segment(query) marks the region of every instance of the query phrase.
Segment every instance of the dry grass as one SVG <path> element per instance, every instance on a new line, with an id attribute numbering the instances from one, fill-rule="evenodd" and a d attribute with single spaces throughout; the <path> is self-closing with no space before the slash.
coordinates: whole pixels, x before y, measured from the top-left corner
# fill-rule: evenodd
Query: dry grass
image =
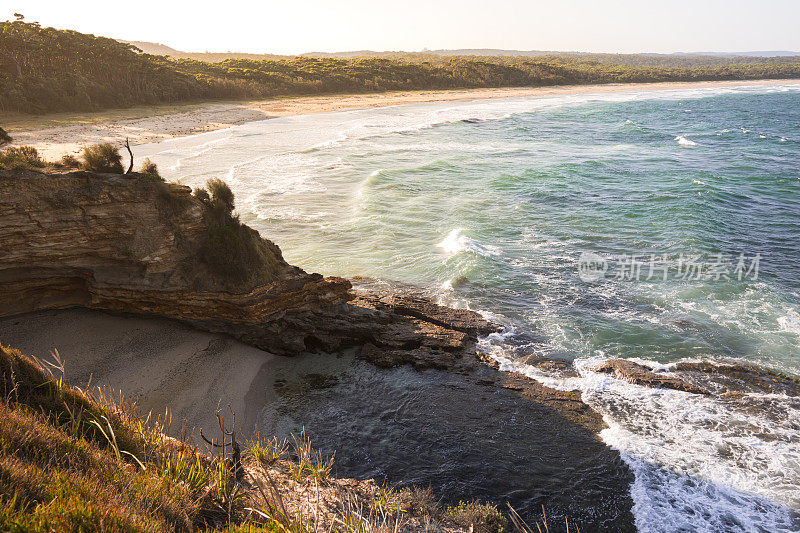
<path id="1" fill-rule="evenodd" d="M 52 361 L 38 361 L 0 345 L 0 531 L 232 531 L 305 532 L 502 531 L 506 524 L 495 506 L 465 503 L 453 508 L 442 507 L 427 489 L 393 489 L 372 482 L 332 478 L 333 458 L 314 449 L 303 431 L 292 445 L 274 438 L 263 440 L 256 436 L 244 443 L 244 476 L 236 476 L 232 459 L 226 454 L 215 456 L 186 442 L 165 436 L 169 423 L 168 417 L 141 417 L 124 397 L 108 395 L 101 390 L 81 390 L 67 385 L 63 378 L 64 363 L 54 351 Z"/>

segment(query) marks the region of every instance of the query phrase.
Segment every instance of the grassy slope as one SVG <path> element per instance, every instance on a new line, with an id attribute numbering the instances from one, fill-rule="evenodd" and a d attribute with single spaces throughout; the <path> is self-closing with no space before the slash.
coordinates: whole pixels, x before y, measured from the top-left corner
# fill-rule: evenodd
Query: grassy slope
<path id="1" fill-rule="evenodd" d="M 165 436 L 162 421 L 142 418 L 122 398 L 112 398 L 99 391 L 83 391 L 63 383 L 63 363 L 42 363 L 0 345 L 0 531 L 309 531 L 314 530 L 350 532 L 373 531 L 502 531 L 505 521 L 494 506 L 466 503 L 453 508 L 440 508 L 429 492 L 414 489 L 398 491 L 367 481 L 338 480 L 330 476 L 332 459 L 315 452 L 303 437 L 292 446 L 272 440 L 255 439 L 244 443 L 243 475 L 237 480 L 233 461 L 205 453 L 186 442 Z"/>

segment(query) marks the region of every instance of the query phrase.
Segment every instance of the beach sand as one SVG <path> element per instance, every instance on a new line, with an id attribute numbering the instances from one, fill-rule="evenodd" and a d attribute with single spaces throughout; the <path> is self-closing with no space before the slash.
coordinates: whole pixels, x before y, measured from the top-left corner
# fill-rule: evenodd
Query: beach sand
<path id="1" fill-rule="evenodd" d="M 206 435 L 220 437 L 215 412 L 218 406 L 225 410 L 226 421 L 230 421 L 228 406 L 236 413 L 236 427 L 248 434 L 258 422 L 260 410 L 274 400 L 274 372 L 292 362 L 291 358 L 279 357 L 241 343 L 225 335 L 206 333 L 171 320 L 120 316 L 84 309 L 39 312 L 0 318 L 0 344 L 44 360 L 51 360 L 50 352 L 56 349 L 65 363 L 65 378 L 73 385 L 81 387 L 100 386 L 119 394 L 123 390 L 126 400 L 135 400 L 139 414 L 151 412 L 154 417 L 169 409 L 172 419 L 170 433 L 179 436 L 184 419 L 192 422 L 187 431 L 197 437 L 201 427 Z"/>
<path id="2" fill-rule="evenodd" d="M 488 98 L 666 90 L 673 89 L 800 84 L 800 80 L 739 80 L 732 81 L 684 82 L 559 86 L 528 88 L 497 88 L 433 91 L 414 91 L 367 94 L 278 98 L 264 101 L 201 103 L 158 106 L 146 106 L 84 114 L 59 114 L 38 116 L 22 115 L 0 117 L 0 125 L 12 135 L 16 145 L 33 145 L 47 160 L 58 160 L 65 154 L 79 154 L 83 146 L 101 142 L 111 142 L 121 145 L 127 137 L 133 146 L 230 127 L 248 122 L 278 117 L 335 111 L 346 109 L 376 107 L 425 102 L 481 99 Z"/>

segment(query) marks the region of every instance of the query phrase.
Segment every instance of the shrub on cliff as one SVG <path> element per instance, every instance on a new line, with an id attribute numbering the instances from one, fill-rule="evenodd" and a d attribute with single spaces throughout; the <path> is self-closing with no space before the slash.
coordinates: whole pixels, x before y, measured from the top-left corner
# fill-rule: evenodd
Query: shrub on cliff
<path id="1" fill-rule="evenodd" d="M 61 167 L 73 169 L 78 169 L 83 168 L 82 164 L 77 158 L 70 154 L 65 154 L 67 155 L 62 156 L 61 160 L 55 164 L 57 167 Z"/>
<path id="2" fill-rule="evenodd" d="M 196 188 L 193 195 L 209 207 L 209 227 L 207 237 L 199 252 L 200 259 L 214 275 L 224 280 L 236 284 L 246 281 L 263 267 L 263 258 L 259 249 L 260 237 L 257 232 L 240 223 L 238 216 L 234 215 L 235 201 L 234 193 L 224 181 L 215 178 L 208 181 L 205 188 Z"/>
<path id="3" fill-rule="evenodd" d="M 210 204 L 212 208 L 230 217 L 235 207 L 235 198 L 233 193 L 229 186 L 222 180 L 215 178 L 207 181 L 207 188 L 210 195 Z"/>
<path id="4" fill-rule="evenodd" d="M 145 159 L 142 164 L 139 173 L 145 177 L 158 180 L 163 180 L 159 172 L 156 164 L 149 159 Z"/>
<path id="5" fill-rule="evenodd" d="M 13 140 L 10 136 L 6 131 L 1 128 L 0 129 L 0 146 L 11 142 Z"/>
<path id="6" fill-rule="evenodd" d="M 448 518 L 465 529 L 479 533 L 492 533 L 504 531 L 507 527 L 507 520 L 499 511 L 495 505 L 472 502 L 460 502 L 457 506 L 451 507 L 446 511 Z"/>
<path id="7" fill-rule="evenodd" d="M 117 173 L 121 174 L 123 171 L 122 162 L 122 157 L 118 149 L 109 143 L 101 143 L 88 146 L 83 150 L 84 166 L 85 170 L 108 173 Z"/>
<path id="8" fill-rule="evenodd" d="M 231 219 L 223 224 L 213 223 L 209 228 L 207 238 L 200 250 L 200 258 L 214 274 L 222 279 L 238 283 L 243 282 L 250 278 L 253 273 L 259 271 L 263 265 L 261 255 L 258 250 L 258 234 L 246 226 L 241 225 L 237 219 Z"/>
<path id="9" fill-rule="evenodd" d="M 38 168 L 42 168 L 46 166 L 46 162 L 39 156 L 38 151 L 33 147 L 27 146 L 9 148 L 0 152 L 0 168 L 14 170 Z"/>
<path id="10" fill-rule="evenodd" d="M 192 195 L 206 205 L 210 205 L 211 198 L 208 192 L 205 188 L 199 187 L 200 188 L 195 188 Z"/>

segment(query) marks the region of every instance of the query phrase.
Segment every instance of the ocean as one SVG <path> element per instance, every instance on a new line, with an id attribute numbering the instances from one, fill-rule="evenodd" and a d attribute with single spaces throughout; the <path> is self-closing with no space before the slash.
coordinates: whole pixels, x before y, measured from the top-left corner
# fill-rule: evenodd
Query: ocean
<path id="1" fill-rule="evenodd" d="M 630 490 L 639 531 L 800 531 L 800 399 L 780 394 L 752 393 L 739 402 L 635 385 L 590 370 L 594 361 L 621 357 L 665 369 L 681 361 L 745 362 L 799 377 L 800 369 L 800 86 L 776 86 L 709 88 L 568 95 L 413 104 L 273 119 L 139 147 L 137 157 L 151 157 L 166 177 L 194 187 L 213 177 L 223 178 L 234 190 L 241 219 L 280 246 L 287 260 L 311 272 L 414 284 L 444 304 L 477 310 L 505 325 L 503 332 L 480 341 L 506 370 L 518 370 L 552 387 L 582 390 L 584 401 L 600 412 L 609 425 L 600 438 L 619 451 L 636 476 Z M 525 363 L 531 355 L 573 360 L 578 375 L 557 374 Z"/>

